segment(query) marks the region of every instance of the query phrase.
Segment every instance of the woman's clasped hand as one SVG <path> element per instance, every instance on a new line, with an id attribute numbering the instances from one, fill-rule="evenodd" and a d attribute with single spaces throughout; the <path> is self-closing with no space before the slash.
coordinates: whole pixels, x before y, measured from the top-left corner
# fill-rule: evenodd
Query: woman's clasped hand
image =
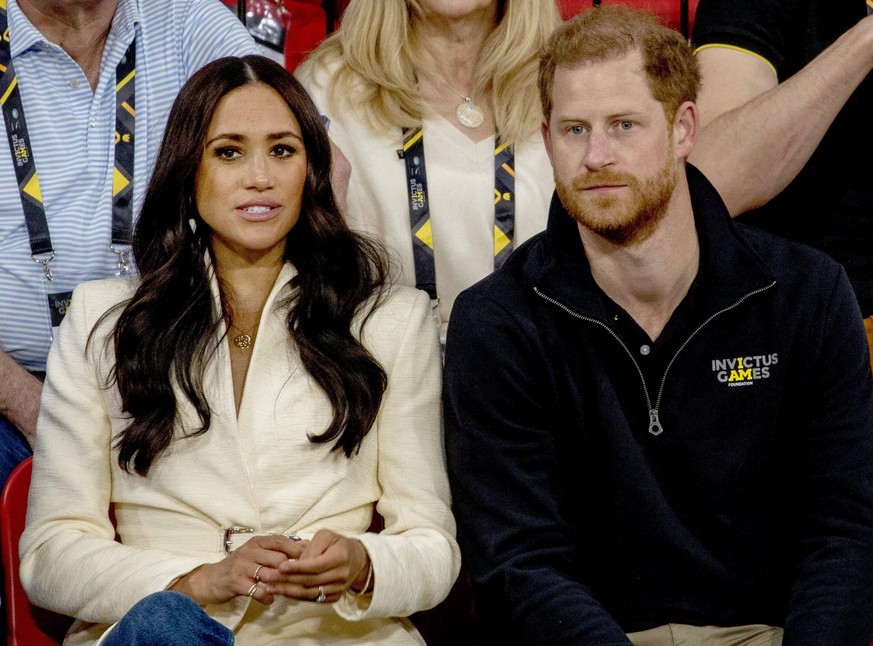
<path id="1" fill-rule="evenodd" d="M 202 565 L 178 580 L 170 589 L 185 593 L 201 605 L 221 603 L 237 596 L 248 596 L 262 604 L 269 605 L 279 596 L 308 601 L 331 603 L 336 601 L 346 592 L 363 593 L 365 587 L 372 583 L 372 577 L 368 577 L 370 560 L 361 542 L 347 538 L 329 530 L 319 530 L 311 541 L 295 540 L 280 534 L 253 537 L 220 562 Z"/>

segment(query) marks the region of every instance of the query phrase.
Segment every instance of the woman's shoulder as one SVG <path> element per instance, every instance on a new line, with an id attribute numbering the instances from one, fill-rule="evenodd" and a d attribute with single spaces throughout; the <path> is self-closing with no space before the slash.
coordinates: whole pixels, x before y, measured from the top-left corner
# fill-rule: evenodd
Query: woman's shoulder
<path id="1" fill-rule="evenodd" d="M 363 326 L 361 336 L 362 342 L 374 353 L 381 362 L 384 355 L 394 355 L 401 344 L 411 336 L 438 343 L 438 325 L 432 313 L 431 300 L 425 292 L 411 287 L 400 285 L 390 285 L 376 303 L 372 302 L 362 311 L 370 313 L 362 322 Z"/>
<path id="2" fill-rule="evenodd" d="M 326 94 L 332 80 L 339 72 L 344 63 L 334 47 L 330 47 L 328 43 L 323 43 L 320 48 L 312 52 L 294 71 L 294 75 L 301 84 L 314 99 L 317 95 L 322 96 Z"/>
<path id="3" fill-rule="evenodd" d="M 133 294 L 139 283 L 138 278 L 130 277 L 128 278 L 113 278 L 88 281 L 80 284 L 74 289 L 70 303 L 71 311 L 77 312 L 89 325 L 115 306 L 129 299 Z"/>
<path id="4" fill-rule="evenodd" d="M 431 301 L 428 295 L 425 291 L 410 286 L 399 284 L 392 284 L 387 288 L 385 299 L 386 304 L 390 303 L 394 307 L 406 310 L 418 310 L 425 309 L 429 310 Z"/>
<path id="5" fill-rule="evenodd" d="M 139 283 L 138 279 L 131 277 L 122 278 L 118 277 L 88 281 L 80 284 L 73 290 L 73 299 L 80 298 L 88 309 L 104 307 L 104 309 L 130 297 L 134 292 Z"/>
<path id="6" fill-rule="evenodd" d="M 421 290 L 400 284 L 392 284 L 387 286 L 382 294 L 375 303 L 370 319 L 385 323 L 394 320 L 407 322 L 411 316 L 425 312 L 430 312 L 430 300 L 427 294 Z"/>
<path id="7" fill-rule="evenodd" d="M 338 59 L 330 60 L 323 57 L 314 60 L 308 59 L 295 70 L 295 76 L 311 97 L 319 112 L 326 121 L 325 125 L 331 138 L 337 143 L 337 137 L 341 142 L 345 142 L 344 131 L 360 122 L 359 116 L 349 100 L 353 93 L 352 82 L 335 85 L 334 80 L 341 70 L 343 63 Z"/>

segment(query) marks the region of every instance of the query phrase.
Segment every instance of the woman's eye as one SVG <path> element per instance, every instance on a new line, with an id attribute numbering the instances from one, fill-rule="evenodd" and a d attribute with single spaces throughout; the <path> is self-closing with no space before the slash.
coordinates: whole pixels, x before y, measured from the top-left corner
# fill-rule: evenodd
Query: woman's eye
<path id="1" fill-rule="evenodd" d="M 296 149 L 291 146 L 282 144 L 275 146 L 272 151 L 274 156 L 282 158 L 291 156 L 296 153 Z"/>
<path id="2" fill-rule="evenodd" d="M 230 147 L 220 147 L 215 149 L 215 156 L 221 159 L 229 160 L 241 156 L 241 153 L 238 149 Z"/>

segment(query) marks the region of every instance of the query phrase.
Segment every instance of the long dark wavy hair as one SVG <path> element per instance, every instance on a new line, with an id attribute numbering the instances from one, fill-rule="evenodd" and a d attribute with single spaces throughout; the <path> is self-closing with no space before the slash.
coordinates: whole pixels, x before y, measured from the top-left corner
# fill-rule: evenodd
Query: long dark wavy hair
<path id="1" fill-rule="evenodd" d="M 199 215 L 194 199 L 196 174 L 211 119 L 221 99 L 237 87 L 264 83 L 282 96 L 300 124 L 308 165 L 299 220 L 287 235 L 285 257 L 298 271 L 292 280 L 287 321 L 290 343 L 296 344 L 303 365 L 329 398 L 334 418 L 322 434 L 309 436 L 314 443 L 335 442 L 332 449 L 351 456 L 360 446 L 378 412 L 387 382 L 385 371 L 352 333 L 352 320 L 360 312 L 365 321 L 384 296 L 387 269 L 380 246 L 350 231 L 337 207 L 330 181 L 331 159 L 329 141 L 319 113 L 302 86 L 281 66 L 261 56 L 219 59 L 199 70 L 182 88 L 172 108 L 163 141 L 133 236 L 133 254 L 142 279 L 132 298 L 124 304 L 109 340 L 115 352 L 115 365 L 108 379 L 116 384 L 131 424 L 117 437 L 118 463 L 124 470 L 144 476 L 174 438 L 178 405 L 173 385 L 192 403 L 201 423 L 189 436 L 207 433 L 212 415 L 204 394 L 203 373 L 217 346 L 216 335 L 224 312 L 216 312 L 210 290 L 211 271 L 204 259 L 210 252 L 210 229 Z"/>

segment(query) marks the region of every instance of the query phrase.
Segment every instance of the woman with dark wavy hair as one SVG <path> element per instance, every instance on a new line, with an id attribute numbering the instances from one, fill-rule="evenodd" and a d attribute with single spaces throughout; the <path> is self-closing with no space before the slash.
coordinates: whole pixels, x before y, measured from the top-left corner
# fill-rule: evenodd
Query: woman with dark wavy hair
<path id="1" fill-rule="evenodd" d="M 421 643 L 404 616 L 439 603 L 448 592 L 460 566 L 442 452 L 438 335 L 426 293 L 389 285 L 378 247 L 348 230 L 335 204 L 330 181 L 330 146 L 319 116 L 307 94 L 286 70 L 266 59 L 252 56 L 217 60 L 193 76 L 177 97 L 135 233 L 133 251 L 141 278 L 92 282 L 79 287 L 52 350 L 42 404 L 26 530 L 21 542 L 23 583 L 32 602 L 78 618 L 67 644 L 110 644 Z M 385 520 L 381 533 L 368 532 L 376 512 Z"/>

